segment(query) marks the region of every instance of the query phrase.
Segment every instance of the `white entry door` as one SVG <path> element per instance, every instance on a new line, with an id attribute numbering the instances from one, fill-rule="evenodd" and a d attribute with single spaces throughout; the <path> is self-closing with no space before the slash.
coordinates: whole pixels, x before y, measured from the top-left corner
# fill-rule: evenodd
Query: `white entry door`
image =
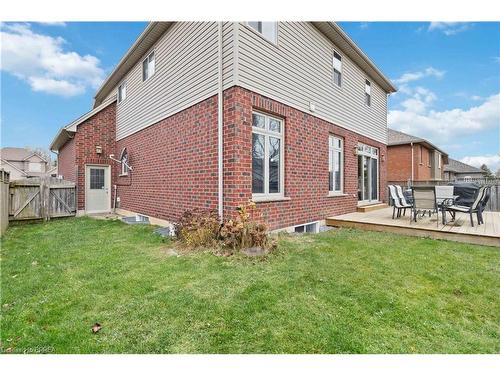
<path id="1" fill-rule="evenodd" d="M 86 166 L 86 212 L 89 213 L 110 212 L 111 201 L 110 196 L 111 192 L 110 185 L 110 170 L 109 166 Z"/>

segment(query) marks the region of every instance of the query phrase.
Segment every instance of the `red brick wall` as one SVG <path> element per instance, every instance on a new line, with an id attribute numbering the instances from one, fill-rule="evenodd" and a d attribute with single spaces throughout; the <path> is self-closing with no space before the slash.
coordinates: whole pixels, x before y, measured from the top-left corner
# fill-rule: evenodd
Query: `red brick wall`
<path id="1" fill-rule="evenodd" d="M 130 164 L 133 169 L 128 177 L 119 177 L 116 173 L 117 194 L 120 198 L 120 208 L 166 220 L 176 221 L 185 210 L 197 208 L 217 209 L 217 97 L 214 96 L 117 142 L 117 154 L 126 146 L 128 152 Z"/>
<path id="2" fill-rule="evenodd" d="M 251 126 L 252 110 L 256 109 L 280 116 L 285 120 L 285 195 L 290 200 L 275 202 L 257 203 L 257 208 L 271 229 L 275 229 L 324 219 L 328 216 L 341 214 L 355 211 L 357 206 L 357 157 L 353 151 L 359 141 L 379 148 L 381 153 L 379 191 L 381 200 L 385 200 L 386 187 L 386 164 L 383 160 L 386 154 L 386 146 L 370 139 L 272 100 L 238 87 L 233 87 L 225 92 L 224 105 L 225 112 L 224 129 L 224 164 L 225 168 L 224 179 L 225 215 L 234 215 L 235 207 L 251 198 Z M 344 197 L 328 197 L 328 139 L 330 133 L 344 138 Z"/>
<path id="3" fill-rule="evenodd" d="M 116 111 L 116 104 L 113 103 L 79 125 L 75 134 L 74 140 L 75 144 L 75 160 L 77 179 L 77 205 L 79 210 L 85 210 L 85 164 L 110 165 L 112 169 L 112 176 L 111 187 L 114 182 L 113 177 L 116 173 L 119 164 L 110 160 L 109 155 L 116 154 L 115 147 Z M 102 154 L 96 154 L 96 146 L 102 146 Z"/>
<path id="4" fill-rule="evenodd" d="M 411 170 L 411 162 L 412 158 L 411 153 L 411 145 L 406 145 L 389 146 L 387 149 L 387 177 L 388 181 L 406 181 L 411 178 L 412 173 Z"/>
<path id="5" fill-rule="evenodd" d="M 390 146 L 387 151 L 388 157 L 387 169 L 388 181 L 406 181 L 411 178 L 412 174 L 411 165 L 411 145 L 409 144 L 404 145 Z M 432 158 L 432 153 L 430 154 L 430 150 L 423 146 L 418 144 L 413 146 L 414 154 L 413 164 L 414 170 L 414 180 L 417 181 L 432 180 L 432 169 L 430 166 L 430 158 Z M 422 154 L 420 153 L 422 149 Z"/>
<path id="6" fill-rule="evenodd" d="M 234 87 L 224 92 L 224 215 L 234 215 L 238 206 L 251 198 L 251 125 L 252 111 L 256 109 L 274 114 L 283 118 L 285 126 L 285 195 L 289 201 L 258 203 L 257 207 L 271 229 L 275 229 L 324 219 L 328 216 L 355 211 L 357 206 L 357 157 L 353 152 L 359 141 L 381 149 L 379 191 L 381 200 L 385 200 L 386 170 L 386 146 L 380 143 L 239 87 Z M 75 137 L 75 162 L 79 186 L 78 209 L 84 209 L 85 164 L 112 165 L 112 184 L 117 184 L 117 194 L 120 198 L 120 208 L 175 222 L 186 209 L 200 208 L 217 209 L 217 96 L 214 96 L 156 124 L 115 142 L 116 106 L 111 105 L 80 125 Z M 328 139 L 330 133 L 344 138 L 344 197 L 328 197 Z M 133 169 L 128 176 L 119 176 L 120 171 L 119 164 L 109 160 L 108 155 L 113 153 L 118 157 L 123 147 L 127 148 L 130 164 Z M 103 149 L 101 156 L 95 153 L 95 145 L 100 145 Z"/>
<path id="7" fill-rule="evenodd" d="M 58 174 L 63 176 L 63 179 L 70 181 L 76 182 L 76 177 L 75 154 L 75 139 L 73 138 L 68 141 L 58 152 Z"/>

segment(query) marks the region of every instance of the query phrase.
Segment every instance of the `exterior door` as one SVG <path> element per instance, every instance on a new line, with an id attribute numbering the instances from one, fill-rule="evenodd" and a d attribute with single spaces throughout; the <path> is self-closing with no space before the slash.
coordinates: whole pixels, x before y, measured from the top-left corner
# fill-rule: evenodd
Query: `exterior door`
<path id="1" fill-rule="evenodd" d="M 368 203 L 378 201 L 378 181 L 379 177 L 378 158 L 378 149 L 367 145 L 359 144 L 358 149 L 358 199 L 359 203 Z"/>
<path id="2" fill-rule="evenodd" d="M 89 213 L 110 212 L 111 201 L 110 196 L 110 170 L 109 166 L 86 166 L 86 212 Z"/>

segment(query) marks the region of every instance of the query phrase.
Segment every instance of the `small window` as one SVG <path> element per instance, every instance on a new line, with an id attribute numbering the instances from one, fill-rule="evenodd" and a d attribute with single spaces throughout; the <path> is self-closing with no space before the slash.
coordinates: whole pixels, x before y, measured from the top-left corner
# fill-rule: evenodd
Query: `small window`
<path id="1" fill-rule="evenodd" d="M 441 167 L 441 157 L 442 157 L 441 153 L 437 152 L 438 166 L 439 170 Z"/>
<path id="2" fill-rule="evenodd" d="M 124 99 L 125 101 L 126 95 L 126 82 L 123 82 L 123 83 L 119 85 L 118 90 L 118 103 L 121 103 Z"/>
<path id="3" fill-rule="evenodd" d="M 91 168 L 90 171 L 90 189 L 93 190 L 100 190 L 104 189 L 105 186 L 104 181 L 104 169 L 100 168 L 100 169 Z"/>
<path id="4" fill-rule="evenodd" d="M 424 147 L 420 146 L 419 161 L 420 164 L 423 164 L 423 148 Z"/>
<path id="5" fill-rule="evenodd" d="M 337 86 L 341 87 L 342 81 L 342 58 L 340 54 L 335 51 L 334 50 L 333 65 L 333 76 L 334 82 Z"/>
<path id="6" fill-rule="evenodd" d="M 252 22 L 248 22 L 248 26 L 249 26 L 253 29 L 258 32 L 266 39 L 275 44 L 277 44 L 277 33 L 278 23 L 276 22 L 268 22 L 254 21 Z"/>
<path id="7" fill-rule="evenodd" d="M 123 176 L 129 175 L 128 174 L 129 169 L 128 164 L 128 154 L 126 150 L 124 150 L 121 157 L 121 171 L 120 175 Z"/>
<path id="8" fill-rule="evenodd" d="M 297 233 L 318 233 L 318 222 L 314 222 L 312 223 L 300 225 L 294 227 L 294 232 Z"/>
<path id="9" fill-rule="evenodd" d="M 370 81 L 366 80 L 365 81 L 365 103 L 367 106 L 371 106 L 371 85 Z"/>
<path id="10" fill-rule="evenodd" d="M 430 150 L 428 150 L 428 167 L 431 167 L 432 151 Z"/>
<path id="11" fill-rule="evenodd" d="M 154 52 L 153 50 L 143 62 L 143 81 L 147 81 L 150 77 L 154 75 L 155 71 L 155 57 Z"/>
<path id="12" fill-rule="evenodd" d="M 336 193 L 343 193 L 343 139 L 334 136 L 330 136 L 329 139 L 329 192 Z"/>

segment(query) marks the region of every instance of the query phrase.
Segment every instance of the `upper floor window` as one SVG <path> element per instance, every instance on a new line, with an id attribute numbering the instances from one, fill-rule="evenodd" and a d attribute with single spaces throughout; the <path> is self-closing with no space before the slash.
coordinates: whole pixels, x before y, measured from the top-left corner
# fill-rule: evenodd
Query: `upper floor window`
<path id="1" fill-rule="evenodd" d="M 270 22 L 254 21 L 252 22 L 248 22 L 248 26 L 249 26 L 261 34 L 265 38 L 271 42 L 275 44 L 277 43 L 277 33 L 278 23 L 276 22 Z"/>
<path id="2" fill-rule="evenodd" d="M 125 100 L 126 96 L 126 82 L 124 82 L 118 86 L 118 97 L 117 99 L 119 104 L 120 103 L 124 100 Z"/>
<path id="3" fill-rule="evenodd" d="M 442 156 L 440 152 L 437 152 L 438 168 L 441 168 L 441 163 L 442 159 L 441 161 Z"/>
<path id="4" fill-rule="evenodd" d="M 430 150 L 428 150 L 428 167 L 431 167 L 432 151 Z"/>
<path id="5" fill-rule="evenodd" d="M 335 51 L 334 50 L 333 63 L 333 76 L 334 82 L 337 86 L 341 87 L 342 81 L 342 58 L 340 54 Z"/>
<path id="6" fill-rule="evenodd" d="M 342 193 L 343 189 L 343 139 L 335 136 L 330 136 L 329 139 L 329 191 L 335 193 Z"/>
<path id="7" fill-rule="evenodd" d="M 283 119 L 257 112 L 252 113 L 252 192 L 254 198 L 283 196 L 284 169 L 283 156 Z"/>
<path id="8" fill-rule="evenodd" d="M 367 106 L 371 106 L 371 85 L 370 81 L 366 80 L 365 81 L 365 103 Z"/>
<path id="9" fill-rule="evenodd" d="M 145 81 L 151 77 L 155 72 L 155 58 L 154 51 L 149 54 L 147 58 L 145 58 L 142 64 L 143 81 Z"/>

